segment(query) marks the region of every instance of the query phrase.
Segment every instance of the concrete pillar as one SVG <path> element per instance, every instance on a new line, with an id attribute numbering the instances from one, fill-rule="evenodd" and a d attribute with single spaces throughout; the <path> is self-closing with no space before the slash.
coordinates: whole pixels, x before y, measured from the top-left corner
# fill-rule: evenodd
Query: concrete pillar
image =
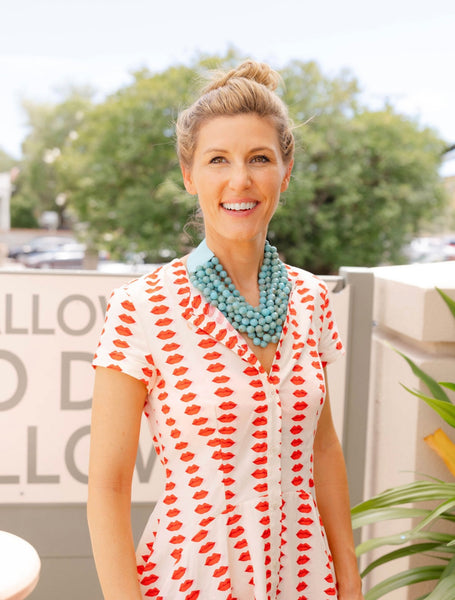
<path id="1" fill-rule="evenodd" d="M 455 432 L 421 400 L 404 390 L 400 383 L 410 388 L 425 391 L 419 379 L 414 375 L 404 359 L 395 352 L 395 348 L 407 355 L 422 369 L 439 381 L 455 381 L 455 320 L 436 290 L 437 286 L 455 300 L 455 262 L 375 268 L 374 327 L 373 334 L 366 464 L 365 499 L 389 488 L 421 479 L 426 475 L 444 480 L 454 481 L 441 459 L 424 443 L 423 438 L 441 427 L 454 442 Z M 401 570 L 416 566 L 416 560 L 403 559 L 400 563 L 385 565 L 373 571 L 367 582 L 367 588 Z M 387 600 L 414 600 L 433 588 L 434 584 L 421 584 L 387 594 Z M 383 522 L 369 528 L 364 533 L 364 538 L 378 537 L 398 532 L 403 524 Z"/>
<path id="2" fill-rule="evenodd" d="M 0 173 L 0 231 L 10 231 L 10 201 L 12 189 L 11 178 L 10 173 Z"/>

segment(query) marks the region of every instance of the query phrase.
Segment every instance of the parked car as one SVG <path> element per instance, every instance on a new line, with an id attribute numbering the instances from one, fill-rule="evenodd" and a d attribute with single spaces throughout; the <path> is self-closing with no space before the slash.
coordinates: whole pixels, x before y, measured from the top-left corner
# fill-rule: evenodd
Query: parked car
<path id="1" fill-rule="evenodd" d="M 33 254 L 54 251 L 69 243 L 77 243 L 76 239 L 72 236 L 52 235 L 47 236 L 37 236 L 33 238 L 28 242 L 20 246 L 17 246 L 9 249 L 8 258 L 19 259 L 24 256 L 29 256 Z"/>

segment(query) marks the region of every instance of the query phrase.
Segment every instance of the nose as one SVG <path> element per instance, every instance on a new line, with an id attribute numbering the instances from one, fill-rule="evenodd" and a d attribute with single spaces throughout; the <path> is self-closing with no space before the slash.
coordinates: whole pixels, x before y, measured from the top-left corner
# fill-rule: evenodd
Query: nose
<path id="1" fill-rule="evenodd" d="M 243 190 L 249 187 L 251 183 L 250 172 L 249 174 L 248 166 L 244 164 L 236 164 L 231 167 L 230 177 L 229 184 L 231 189 L 235 191 Z"/>

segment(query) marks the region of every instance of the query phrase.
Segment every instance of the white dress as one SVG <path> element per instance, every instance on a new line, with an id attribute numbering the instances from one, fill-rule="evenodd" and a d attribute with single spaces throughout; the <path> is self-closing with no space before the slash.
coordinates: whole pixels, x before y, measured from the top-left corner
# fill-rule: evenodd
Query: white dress
<path id="1" fill-rule="evenodd" d="M 292 287 L 285 325 L 269 375 L 243 340 L 220 311 L 207 303 L 189 281 L 185 265 L 177 260 L 116 290 L 111 297 L 94 365 L 115 368 L 143 381 L 149 390 L 145 410 L 157 453 L 166 471 L 166 486 L 153 511 L 137 549 L 138 574 L 144 598 L 168 600 L 333 600 L 337 595 L 332 560 L 315 501 L 313 475 L 313 440 L 326 393 L 323 368 L 343 351 L 331 310 L 325 283 L 306 271 L 287 267 Z"/>

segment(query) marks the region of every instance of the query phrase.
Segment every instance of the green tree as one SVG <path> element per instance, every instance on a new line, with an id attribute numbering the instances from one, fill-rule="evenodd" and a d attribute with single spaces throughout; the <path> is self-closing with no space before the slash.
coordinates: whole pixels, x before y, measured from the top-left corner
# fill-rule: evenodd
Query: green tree
<path id="1" fill-rule="evenodd" d="M 291 61 L 282 71 L 284 86 L 280 91 L 294 120 L 297 148 L 291 184 L 271 224 L 270 238 L 279 248 L 286 261 L 319 273 L 334 273 L 342 264 L 371 266 L 383 262 L 398 262 L 403 244 L 443 206 L 444 198 L 437 171 L 444 144 L 432 131 L 397 113 L 389 105 L 378 111 L 366 110 L 359 101 L 359 84 L 348 71 L 331 78 L 324 76 L 315 62 Z M 190 66 L 173 66 L 158 74 L 144 70 L 133 74 L 133 82 L 86 111 L 83 121 L 74 125 L 77 136 L 56 147 L 61 148 L 61 156 L 54 162 L 55 186 L 47 185 L 51 199 L 63 192 L 70 207 L 84 225 L 88 244 L 107 246 L 119 256 L 132 251 L 142 252 L 150 262 L 184 253 L 191 243 L 181 232 L 196 202 L 184 191 L 174 146 L 174 123 L 179 110 L 194 99 L 201 76 L 214 67 L 230 67 L 242 60 L 238 52 L 230 50 L 224 57 L 204 55 L 195 58 Z"/>
<path id="2" fill-rule="evenodd" d="M 271 236 L 288 261 L 322 274 L 334 272 L 342 265 L 374 266 L 382 262 L 396 262 L 402 259 L 401 252 L 404 242 L 417 232 L 423 223 L 437 214 L 445 200 L 438 174 L 444 143 L 429 129 L 421 128 L 410 119 L 396 113 L 389 106 L 380 111 L 369 111 L 358 104 L 358 83 L 347 72 L 331 80 L 324 77 L 315 63 L 294 63 L 282 71 L 285 84 L 284 96 L 296 125 L 297 152 L 291 185 L 271 225 Z"/>
<path id="3" fill-rule="evenodd" d="M 18 165 L 19 161 L 10 155 L 0 147 L 0 173 L 9 171 L 14 167 Z"/>
<path id="4" fill-rule="evenodd" d="M 59 164 L 61 155 L 65 148 L 77 134 L 76 132 L 91 104 L 92 89 L 84 88 L 69 88 L 61 91 L 64 100 L 56 103 L 41 103 L 25 100 L 23 106 L 30 131 L 23 144 L 23 158 L 20 164 L 20 173 L 17 183 L 17 193 L 13 196 L 12 203 L 13 226 L 20 226 L 15 220 L 15 215 L 20 214 L 22 218 L 35 226 L 39 215 L 46 210 L 56 211 L 60 216 L 60 225 L 63 225 L 65 205 L 62 189 L 59 173 Z"/>

